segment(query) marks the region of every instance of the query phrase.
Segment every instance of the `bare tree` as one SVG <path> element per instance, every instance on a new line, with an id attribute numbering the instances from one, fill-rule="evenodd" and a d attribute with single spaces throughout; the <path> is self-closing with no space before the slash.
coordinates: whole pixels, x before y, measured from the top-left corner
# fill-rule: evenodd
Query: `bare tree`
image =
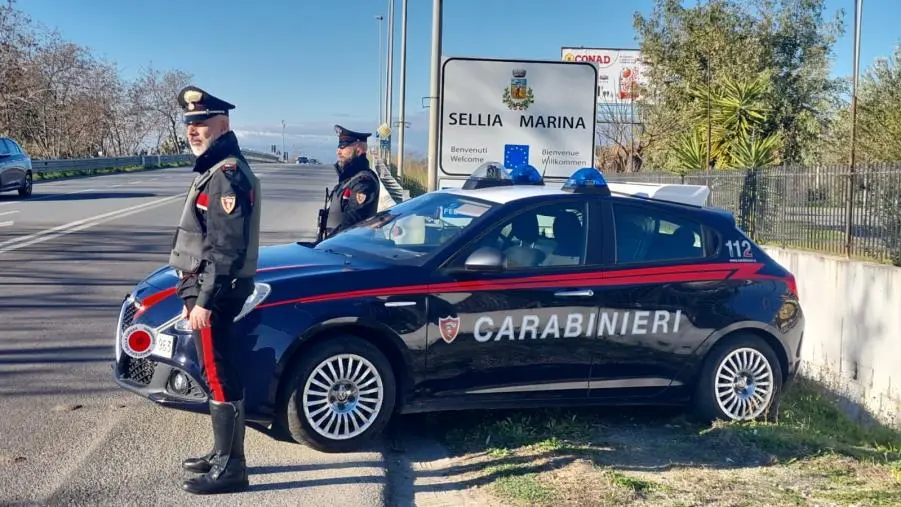
<path id="1" fill-rule="evenodd" d="M 146 99 L 149 110 L 153 112 L 156 129 L 166 132 L 167 143 L 160 143 L 157 148 L 161 149 L 165 146 L 172 150 L 180 146 L 179 137 L 182 112 L 177 101 L 177 94 L 181 89 L 189 84 L 193 76 L 185 71 L 174 70 L 163 73 L 151 67 L 145 69 L 137 85 L 141 93 Z"/>
<path id="2" fill-rule="evenodd" d="M 645 154 L 651 149 L 666 140 L 677 129 L 677 125 L 664 111 L 661 105 L 648 98 L 642 98 L 637 100 L 617 99 L 612 103 L 598 104 L 598 124 L 597 131 L 599 142 L 597 158 L 602 169 L 611 172 L 638 172 L 645 166 L 646 160 Z"/>
<path id="3" fill-rule="evenodd" d="M 150 70 L 133 83 L 122 79 L 115 64 L 97 58 L 87 48 L 63 39 L 58 32 L 36 27 L 25 14 L 3 5 L 0 9 L 0 133 L 17 139 L 34 158 L 61 158 L 106 155 L 134 155 L 148 145 L 180 147 L 178 126 L 180 114 L 176 99 L 176 92 L 192 78 L 186 72 Z"/>

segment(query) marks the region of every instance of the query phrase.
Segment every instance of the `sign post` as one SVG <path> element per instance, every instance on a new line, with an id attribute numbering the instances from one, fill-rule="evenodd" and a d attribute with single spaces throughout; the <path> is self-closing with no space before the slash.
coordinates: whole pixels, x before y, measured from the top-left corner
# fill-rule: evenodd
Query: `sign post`
<path id="1" fill-rule="evenodd" d="M 442 70 L 441 117 L 439 135 L 438 188 L 459 187 L 478 165 L 490 161 L 500 163 L 509 168 L 532 164 L 547 179 L 564 180 L 580 168 L 593 166 L 597 104 L 596 96 L 597 70 L 595 65 L 585 62 L 488 59 L 453 57 L 444 61 Z"/>

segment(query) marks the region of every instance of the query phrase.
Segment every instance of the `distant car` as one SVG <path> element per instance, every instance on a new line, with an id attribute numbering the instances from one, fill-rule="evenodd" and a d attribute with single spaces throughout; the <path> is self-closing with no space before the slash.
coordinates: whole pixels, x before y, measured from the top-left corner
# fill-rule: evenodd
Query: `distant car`
<path id="1" fill-rule="evenodd" d="M 32 162 L 30 158 L 16 141 L 8 137 L 0 137 L 0 192 L 17 190 L 20 197 L 27 197 L 33 194 L 33 183 Z"/>
<path id="2" fill-rule="evenodd" d="M 472 409 L 619 404 L 691 404 L 703 419 L 752 420 L 765 415 L 797 371 L 805 322 L 794 277 L 740 230 L 730 212 L 706 206 L 708 187 L 691 185 L 607 184 L 600 172 L 589 167 L 576 172 L 563 187 L 545 185 L 538 172 L 505 174 L 496 168 L 477 174 L 461 188 L 433 191 L 398 204 L 316 245 L 291 243 L 261 248 L 255 291 L 236 320 L 238 354 L 246 387 L 247 419 L 282 428 L 297 441 L 328 452 L 356 449 L 383 429 L 395 413 Z M 175 273 L 164 266 L 141 281 L 123 303 L 116 332 L 114 376 L 119 385 L 164 406 L 206 413 L 209 396 L 188 324 L 179 316 L 184 304 L 174 295 Z"/>
<path id="3" fill-rule="evenodd" d="M 299 157 L 296 159 L 296 163 L 299 164 L 308 164 L 309 162 L 308 158 L 306 157 Z"/>

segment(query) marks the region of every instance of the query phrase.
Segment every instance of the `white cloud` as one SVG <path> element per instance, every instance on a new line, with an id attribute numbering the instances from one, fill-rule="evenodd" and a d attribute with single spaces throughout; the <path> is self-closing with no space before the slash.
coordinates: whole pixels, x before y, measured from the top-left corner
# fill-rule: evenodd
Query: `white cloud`
<path id="1" fill-rule="evenodd" d="M 344 115 L 336 115 L 335 119 L 330 121 L 324 120 L 285 123 L 284 132 L 284 143 L 291 158 L 301 155 L 313 157 L 325 163 L 330 163 L 335 159 L 336 136 L 334 125 L 339 124 L 351 130 L 375 133 L 372 120 Z M 233 130 L 244 148 L 269 152 L 273 144 L 278 150 L 282 150 L 283 134 L 282 124 L 278 123 L 261 125 L 234 125 Z M 428 129 L 428 111 L 407 116 L 408 127 L 405 134 L 405 152 L 415 157 L 424 157 L 427 151 Z M 392 135 L 393 152 L 397 153 L 397 132 Z M 374 135 L 371 139 L 374 142 Z"/>

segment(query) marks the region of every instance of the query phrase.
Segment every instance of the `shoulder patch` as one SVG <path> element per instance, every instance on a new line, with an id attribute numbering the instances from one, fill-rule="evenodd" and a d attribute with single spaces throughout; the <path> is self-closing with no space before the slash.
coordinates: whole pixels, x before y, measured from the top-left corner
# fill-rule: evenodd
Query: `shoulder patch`
<path id="1" fill-rule="evenodd" d="M 230 214 L 234 211 L 236 203 L 236 194 L 230 193 L 220 197 L 220 203 L 222 207 L 226 214 Z"/>

